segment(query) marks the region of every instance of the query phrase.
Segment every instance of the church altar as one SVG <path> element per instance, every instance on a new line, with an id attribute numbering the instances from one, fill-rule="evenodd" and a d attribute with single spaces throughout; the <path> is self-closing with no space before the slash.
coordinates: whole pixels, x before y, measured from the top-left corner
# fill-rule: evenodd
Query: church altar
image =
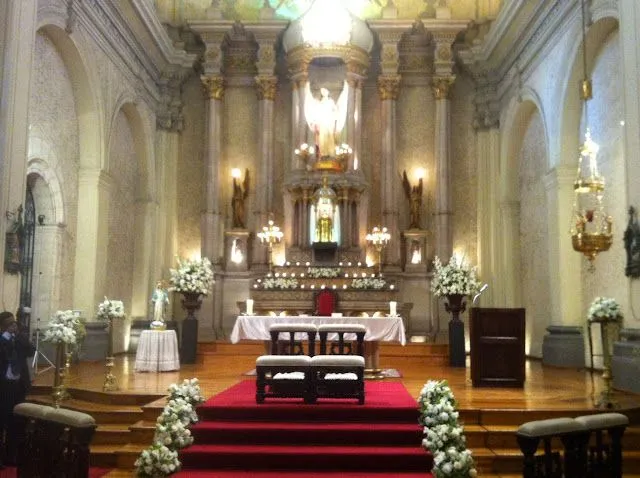
<path id="1" fill-rule="evenodd" d="M 398 342 L 404 346 L 406 342 L 405 329 L 402 318 L 398 316 L 370 318 L 362 317 L 290 316 L 283 317 L 271 316 L 254 316 L 242 315 L 237 317 L 230 337 L 231 343 L 238 343 L 241 339 L 252 340 L 264 340 L 266 353 L 269 353 L 270 336 L 269 329 L 271 324 L 301 323 L 309 323 L 317 325 L 330 324 L 360 324 L 367 327 L 367 332 L 365 336 L 365 366 L 369 372 L 373 372 L 373 376 L 377 378 L 380 370 L 379 363 L 379 341 Z"/>
<path id="2" fill-rule="evenodd" d="M 237 318 L 230 337 L 231 343 L 237 343 L 241 340 L 270 340 L 269 327 L 273 324 L 309 323 L 317 325 L 330 324 L 359 324 L 367 327 L 367 332 L 364 341 L 373 341 L 398 342 L 402 345 L 406 344 L 405 328 L 401 316 L 375 318 L 351 317 L 289 316 L 285 317 L 240 315 Z"/>

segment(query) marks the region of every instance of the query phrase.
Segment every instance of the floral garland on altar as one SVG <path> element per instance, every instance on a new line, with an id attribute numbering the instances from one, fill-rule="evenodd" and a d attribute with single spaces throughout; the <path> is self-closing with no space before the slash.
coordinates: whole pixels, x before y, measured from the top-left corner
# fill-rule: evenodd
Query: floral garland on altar
<path id="1" fill-rule="evenodd" d="M 476 275 L 476 268 L 471 266 L 465 261 L 452 256 L 447 264 L 443 266 L 440 259 L 436 256 L 433 261 L 434 269 L 433 278 L 431 284 L 431 291 L 437 296 L 460 295 L 471 296 L 476 294 L 481 289 L 481 284 Z"/>
<path id="2" fill-rule="evenodd" d="M 384 288 L 386 284 L 385 280 L 379 277 L 378 278 L 370 277 L 366 277 L 362 278 L 357 278 L 353 279 L 351 283 L 351 287 L 355 289 L 373 289 L 378 290 Z"/>
<path id="3" fill-rule="evenodd" d="M 211 262 L 208 258 L 186 259 L 177 258 L 178 266 L 176 269 L 170 269 L 170 286 L 169 290 L 181 293 L 192 293 L 201 294 L 206 296 L 210 292 L 215 281 Z"/>
<path id="4" fill-rule="evenodd" d="M 340 276 L 341 272 L 339 268 L 319 267 L 310 267 L 307 272 L 308 276 L 312 278 L 336 278 Z"/>
<path id="5" fill-rule="evenodd" d="M 264 289 L 295 289 L 298 287 L 298 283 L 297 279 L 293 278 L 277 277 L 266 277 L 262 283 Z"/>
<path id="6" fill-rule="evenodd" d="M 463 427 L 458 423 L 459 414 L 456 410 L 456 403 L 453 394 L 446 381 L 435 381 L 431 380 L 425 384 L 418 399 L 418 404 L 420 408 L 420 424 L 424 426 L 424 436 L 421 446 L 434 455 L 434 473 L 437 478 L 473 478 L 477 475 L 471 451 L 467 449 Z"/>
<path id="7" fill-rule="evenodd" d="M 166 405 L 156 422 L 156 428 L 152 445 L 141 453 L 135 464 L 137 478 L 157 478 L 171 475 L 180 470 L 181 464 L 178 458 L 178 450 L 192 444 L 194 439 L 188 426 L 197 423 L 198 419 L 195 407 L 204 401 L 198 379 L 184 379 L 183 384 L 172 384 L 168 390 L 170 394 Z"/>

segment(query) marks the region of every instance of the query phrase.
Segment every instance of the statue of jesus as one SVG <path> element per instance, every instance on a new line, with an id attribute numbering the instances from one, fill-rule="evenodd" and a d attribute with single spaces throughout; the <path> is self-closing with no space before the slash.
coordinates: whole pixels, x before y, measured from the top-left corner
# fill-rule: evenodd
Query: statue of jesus
<path id="1" fill-rule="evenodd" d="M 332 99 L 327 88 L 320 88 L 320 99 L 315 99 L 311 93 L 309 82 L 307 82 L 305 89 L 305 101 L 304 106 L 306 119 L 309 127 L 314 133 L 314 138 L 316 146 L 316 150 L 319 158 L 326 157 L 333 157 L 336 151 L 336 147 L 339 142 L 339 136 L 345 124 L 346 120 L 348 92 L 348 83 L 345 81 L 337 102 Z"/>

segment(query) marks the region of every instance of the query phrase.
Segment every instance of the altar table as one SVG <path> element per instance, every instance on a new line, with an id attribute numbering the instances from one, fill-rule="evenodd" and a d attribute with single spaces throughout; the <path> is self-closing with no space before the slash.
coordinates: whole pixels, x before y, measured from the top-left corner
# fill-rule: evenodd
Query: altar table
<path id="1" fill-rule="evenodd" d="M 155 330 L 146 330 L 141 333 L 139 340 L 134 368 L 136 372 L 143 372 L 172 371 L 180 369 L 180 364 L 178 344 L 176 334 L 174 330 L 157 331 Z"/>
<path id="2" fill-rule="evenodd" d="M 364 338 L 365 342 L 365 361 L 367 369 L 379 371 L 379 341 L 398 342 L 404 346 L 406 342 L 405 330 L 402 318 L 398 316 L 390 317 L 346 317 L 292 316 L 258 316 L 242 315 L 237 318 L 230 336 L 231 343 L 236 343 L 243 339 L 250 340 L 264 340 L 267 353 L 269 353 L 268 345 L 270 338 L 269 327 L 273 324 L 302 323 L 309 323 L 317 325 L 330 324 L 360 324 L 367 327 L 367 332 Z"/>

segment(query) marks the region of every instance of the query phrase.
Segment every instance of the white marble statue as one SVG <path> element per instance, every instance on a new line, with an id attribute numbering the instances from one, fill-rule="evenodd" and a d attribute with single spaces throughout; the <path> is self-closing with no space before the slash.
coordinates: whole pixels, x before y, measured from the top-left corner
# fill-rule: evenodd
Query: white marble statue
<path id="1" fill-rule="evenodd" d="M 339 136 L 346 122 L 348 91 L 349 87 L 347 82 L 345 81 L 337 102 L 332 99 L 327 88 L 320 88 L 320 99 L 314 98 L 311 92 L 309 82 L 307 82 L 305 89 L 305 115 L 309 127 L 314 133 L 314 138 L 319 157 L 333 157 L 336 151 L 336 147 L 339 143 Z"/>

